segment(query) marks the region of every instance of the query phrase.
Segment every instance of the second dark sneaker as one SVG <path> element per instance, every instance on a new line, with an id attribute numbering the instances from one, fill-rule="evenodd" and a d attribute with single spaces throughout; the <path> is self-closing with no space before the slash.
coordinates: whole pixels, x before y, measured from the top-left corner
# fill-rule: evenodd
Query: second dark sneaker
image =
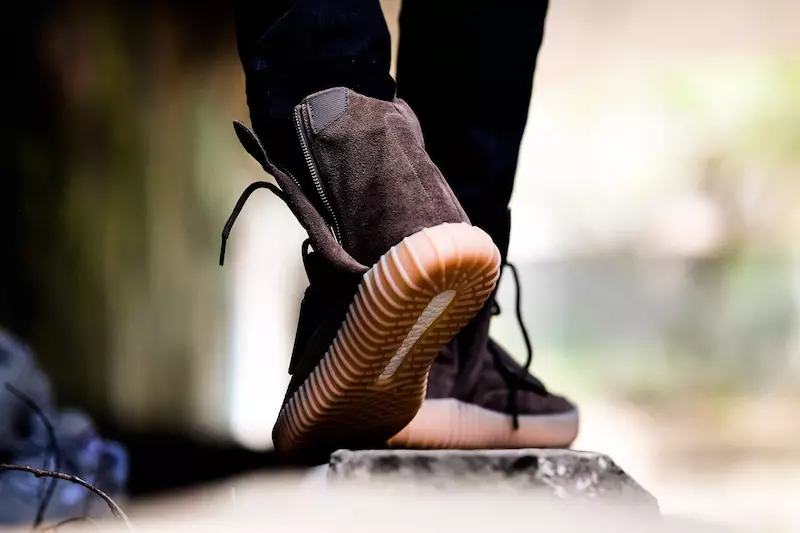
<path id="1" fill-rule="evenodd" d="M 440 350 L 474 317 L 494 290 L 499 273 L 500 253 L 487 233 L 471 224 L 446 181 L 426 153 L 418 120 L 404 100 L 375 100 L 341 87 L 308 96 L 295 110 L 294 120 L 307 169 L 302 175 L 292 175 L 271 161 L 255 134 L 237 122 L 236 131 L 245 147 L 276 180 L 280 189 L 269 183 L 256 183 L 244 192 L 223 233 L 223 242 L 248 195 L 258 187 L 272 188 L 288 205 L 310 236 L 302 252 L 310 283 L 303 300 L 289 372 L 293 375 L 273 433 L 277 452 L 302 460 L 325 460 L 334 449 L 381 446 L 414 418 L 425 397 L 430 367 Z"/>
<path id="2" fill-rule="evenodd" d="M 491 448 L 550 448 L 570 446 L 577 436 L 579 427 L 579 414 L 577 408 L 566 398 L 552 393 L 529 372 L 532 356 L 532 348 L 521 315 L 517 274 L 511 266 L 518 292 L 517 315 L 528 352 L 526 364 L 521 365 L 489 336 L 489 323 L 492 315 L 500 312 L 490 301 L 474 320 L 442 352 L 431 370 L 427 398 L 414 420 L 388 443 L 392 446 L 418 448 L 455 448 L 468 449 Z"/>

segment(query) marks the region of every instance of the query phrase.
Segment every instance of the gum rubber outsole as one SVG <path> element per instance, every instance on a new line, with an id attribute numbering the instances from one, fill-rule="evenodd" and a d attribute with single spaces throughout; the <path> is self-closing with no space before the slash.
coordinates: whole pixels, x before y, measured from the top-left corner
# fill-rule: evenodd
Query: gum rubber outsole
<path id="1" fill-rule="evenodd" d="M 487 449 L 520 448 L 558 448 L 569 447 L 576 438 L 579 430 L 579 414 L 577 408 L 558 414 L 519 415 L 519 428 L 513 429 L 512 416 L 451 398 L 443 399 L 427 399 L 411 423 L 388 441 L 390 447 L 425 449 Z"/>
<path id="2" fill-rule="evenodd" d="M 414 418 L 424 399 L 430 367 L 441 348 L 475 316 L 494 289 L 499 275 L 500 253 L 489 236 L 481 229 L 462 223 L 446 223 L 414 233 L 389 250 L 364 276 L 344 321 L 323 359 L 281 410 L 273 434 L 276 450 L 285 456 L 324 455 L 337 449 L 379 446 L 401 430 Z"/>

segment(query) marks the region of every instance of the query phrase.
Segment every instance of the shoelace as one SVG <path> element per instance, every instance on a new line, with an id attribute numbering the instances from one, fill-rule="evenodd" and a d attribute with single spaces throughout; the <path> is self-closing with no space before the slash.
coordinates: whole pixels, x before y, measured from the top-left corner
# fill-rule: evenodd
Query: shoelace
<path id="1" fill-rule="evenodd" d="M 224 263 L 227 241 L 234 224 L 242 210 L 246 202 L 254 191 L 264 188 L 268 189 L 272 192 L 285 203 L 288 203 L 286 194 L 276 185 L 272 183 L 263 181 L 257 181 L 249 185 L 241 194 L 223 229 L 219 261 L 221 267 Z"/>
<path id="2" fill-rule="evenodd" d="M 504 266 L 510 269 L 514 279 L 516 292 L 515 305 L 516 316 L 526 348 L 527 354 L 525 363 L 520 369 L 518 373 L 507 372 L 503 363 L 496 360 L 496 364 L 508 386 L 509 391 L 507 403 L 507 408 L 512 416 L 513 426 L 515 430 L 519 428 L 519 409 L 517 399 L 518 391 L 527 387 L 536 392 L 543 393 L 545 389 L 532 385 L 528 386 L 526 378 L 533 360 L 533 348 L 522 315 L 521 292 L 522 294 L 521 284 L 517 268 L 511 262 L 506 262 Z M 501 310 L 499 305 L 495 299 L 492 310 L 492 315 L 499 315 Z"/>

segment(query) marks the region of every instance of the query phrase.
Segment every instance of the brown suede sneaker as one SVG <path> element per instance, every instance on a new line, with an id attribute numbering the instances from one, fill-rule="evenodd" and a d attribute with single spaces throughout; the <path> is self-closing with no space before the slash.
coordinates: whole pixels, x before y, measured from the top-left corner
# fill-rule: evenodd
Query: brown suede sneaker
<path id="1" fill-rule="evenodd" d="M 579 415 L 575 406 L 566 398 L 550 393 L 542 383 L 528 372 L 531 361 L 532 351 L 519 306 L 519 285 L 518 285 L 517 315 L 528 350 L 528 359 L 525 366 L 520 365 L 502 347 L 489 337 L 489 324 L 492 314 L 499 314 L 499 308 L 493 309 L 493 297 L 457 338 L 450 342 L 437 359 L 431 370 L 427 398 L 414 420 L 389 442 L 389 446 L 419 448 L 453 448 L 468 449 L 491 448 L 569 447 L 578 435 Z M 517 281 L 516 270 L 510 265 Z"/>
<path id="2" fill-rule="evenodd" d="M 413 420 L 425 397 L 429 370 L 440 349 L 476 315 L 493 291 L 499 274 L 500 254 L 490 237 L 481 229 L 471 226 L 455 196 L 425 151 L 420 127 L 411 109 L 400 98 L 390 102 L 372 99 L 342 87 L 310 95 L 295 110 L 295 126 L 309 172 L 303 176 L 292 176 L 272 163 L 255 134 L 239 123 L 234 126 L 242 144 L 278 182 L 280 189 L 269 183 L 255 183 L 244 192 L 223 232 L 223 248 L 231 227 L 247 196 L 258 187 L 269 187 L 284 200 L 310 235 L 303 254 L 310 285 L 304 296 L 289 370 L 292 378 L 273 433 L 276 451 L 299 460 L 325 460 L 334 449 L 379 446 Z"/>

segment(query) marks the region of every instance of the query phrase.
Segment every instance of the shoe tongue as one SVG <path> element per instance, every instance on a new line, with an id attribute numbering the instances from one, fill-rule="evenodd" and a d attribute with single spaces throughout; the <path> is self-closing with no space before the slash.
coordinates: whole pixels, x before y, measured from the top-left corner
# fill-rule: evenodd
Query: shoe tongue
<path id="1" fill-rule="evenodd" d="M 338 269 L 347 272 L 363 275 L 369 269 L 357 261 L 343 249 L 333 236 L 318 208 L 309 200 L 309 196 L 293 179 L 277 166 L 268 156 L 257 136 L 241 122 L 235 121 L 234 126 L 236 134 L 246 151 L 259 162 L 266 172 L 274 177 L 280 188 L 285 194 L 288 206 L 299 222 L 307 232 L 315 250 L 320 253 Z"/>

